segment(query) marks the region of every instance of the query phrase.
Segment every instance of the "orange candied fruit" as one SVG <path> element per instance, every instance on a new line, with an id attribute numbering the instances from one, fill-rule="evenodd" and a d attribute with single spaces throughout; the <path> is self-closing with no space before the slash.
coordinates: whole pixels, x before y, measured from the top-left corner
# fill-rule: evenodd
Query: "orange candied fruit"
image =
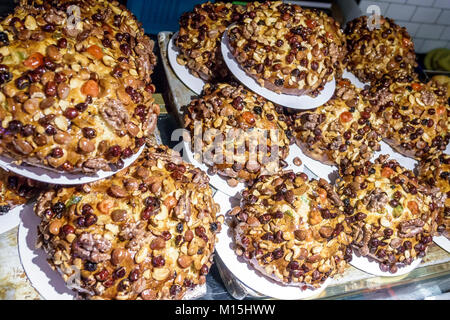
<path id="1" fill-rule="evenodd" d="M 178 201 L 177 200 L 174 196 L 168 196 L 164 201 L 163 203 L 169 210 L 175 207 L 176 206 Z"/>
<path id="2" fill-rule="evenodd" d="M 394 172 L 394 170 L 392 168 L 388 167 L 384 167 L 381 172 L 381 176 L 384 177 L 389 178 Z"/>
<path id="3" fill-rule="evenodd" d="M 32 54 L 23 62 L 26 67 L 34 69 L 43 65 L 44 56 L 40 53 L 38 52 L 36 52 Z"/>
<path id="4" fill-rule="evenodd" d="M 439 115 L 445 114 L 444 113 L 446 108 L 444 107 L 446 106 L 439 106 L 436 110 L 436 114 Z"/>
<path id="5" fill-rule="evenodd" d="M 407 205 L 409 210 L 414 214 L 418 214 L 419 213 L 419 209 L 418 205 L 416 201 L 409 201 Z"/>
<path id="6" fill-rule="evenodd" d="M 307 21 L 306 19 L 306 24 L 309 28 L 313 29 L 317 26 L 317 22 L 315 20 L 309 19 Z"/>
<path id="7" fill-rule="evenodd" d="M 242 115 L 243 120 L 249 124 L 252 125 L 256 122 L 255 117 L 253 113 L 249 111 L 245 111 Z"/>
<path id="8" fill-rule="evenodd" d="M 412 90 L 419 91 L 422 87 L 422 85 L 418 83 L 414 83 L 410 86 L 414 89 Z"/>
<path id="9" fill-rule="evenodd" d="M 341 122 L 345 123 L 350 122 L 353 118 L 353 116 L 351 112 L 346 111 L 346 112 L 341 113 L 340 118 Z"/>
<path id="10" fill-rule="evenodd" d="M 81 88 L 81 92 L 85 95 L 88 95 L 92 97 L 97 97 L 99 94 L 99 87 L 96 81 L 92 80 L 88 80 L 86 83 L 85 82 Z"/>
<path id="11" fill-rule="evenodd" d="M 108 214 L 112 208 L 113 208 L 115 204 L 113 200 L 111 199 L 105 199 L 97 204 L 97 207 L 99 211 L 105 214 Z"/>
<path id="12" fill-rule="evenodd" d="M 349 80 L 347 79 L 341 79 L 340 81 L 339 79 L 338 85 L 341 86 L 350 86 L 351 84 Z"/>

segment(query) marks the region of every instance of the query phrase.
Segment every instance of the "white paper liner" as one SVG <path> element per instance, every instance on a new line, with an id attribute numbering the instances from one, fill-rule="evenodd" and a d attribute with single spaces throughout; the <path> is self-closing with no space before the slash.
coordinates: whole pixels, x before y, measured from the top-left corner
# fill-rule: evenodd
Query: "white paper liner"
<path id="1" fill-rule="evenodd" d="M 20 213 L 24 208 L 27 204 L 23 204 L 18 206 L 17 206 L 12 209 L 8 212 L 4 214 L 0 215 L 0 234 L 1 234 L 10 230 L 14 228 L 19 225 L 20 221 Z"/>
<path id="2" fill-rule="evenodd" d="M 174 72 L 181 81 L 190 89 L 197 94 L 200 95 L 206 82 L 200 78 L 196 77 L 190 73 L 189 69 L 185 66 L 179 64 L 176 59 L 179 53 L 179 48 L 177 48 L 175 44 L 175 40 L 178 35 L 177 31 L 171 38 L 168 44 L 167 53 L 169 62 Z"/>
<path id="3" fill-rule="evenodd" d="M 300 157 L 307 168 L 319 177 L 324 179 L 333 184 L 339 174 L 338 173 L 338 167 L 336 166 L 327 165 L 321 162 L 311 158 L 301 153 Z M 376 151 L 370 160 L 372 161 L 376 160 L 380 155 L 389 155 L 389 159 L 397 160 L 400 165 L 409 170 L 414 170 L 418 162 L 414 159 L 405 156 L 393 150 L 388 144 L 381 140 L 380 145 L 380 151 Z"/>
<path id="4" fill-rule="evenodd" d="M 279 94 L 261 86 L 256 80 L 248 75 L 245 70 L 241 68 L 241 67 L 232 54 L 230 49 L 227 31 L 225 31 L 222 38 L 221 49 L 224 61 L 233 75 L 248 88 L 256 93 L 277 104 L 294 109 L 312 109 L 320 106 L 327 102 L 333 95 L 336 87 L 335 78 L 325 84 L 324 88 L 317 97 L 311 97 L 307 95 L 296 96 L 296 95 Z"/>
<path id="5" fill-rule="evenodd" d="M 52 269 L 47 261 L 47 254 L 42 248 L 38 249 L 35 248 L 38 237 L 37 232 L 40 219 L 34 212 L 32 205 L 28 205 L 21 211 L 20 218 L 20 223 L 18 233 L 18 250 L 21 263 L 26 274 L 32 285 L 45 300 L 72 300 L 76 298 L 77 294 L 68 288 L 61 275 L 56 271 Z"/>
<path id="6" fill-rule="evenodd" d="M 34 166 L 24 163 L 20 165 L 14 164 L 15 160 L 0 155 L 0 167 L 7 171 L 38 181 L 51 184 L 68 185 L 73 185 L 89 183 L 112 176 L 119 171 L 131 165 L 140 155 L 145 147 L 145 143 L 137 152 L 130 157 L 124 160 L 124 167 L 121 169 L 113 171 L 100 171 L 97 173 L 92 175 L 88 175 L 81 173 L 74 174 L 61 172 L 61 173 L 53 171 L 49 169 Z"/>
<path id="7" fill-rule="evenodd" d="M 381 150 L 374 153 L 374 157 L 371 159 L 375 159 L 380 155 L 385 154 L 389 155 L 389 158 L 392 159 L 397 160 L 398 163 L 402 166 L 409 170 L 414 170 L 419 163 L 418 161 L 412 158 L 408 157 L 405 156 L 396 151 L 392 148 L 385 142 L 381 140 L 380 144 Z M 446 154 L 450 154 L 450 144 L 448 144 L 444 153 Z"/>
<path id="8" fill-rule="evenodd" d="M 237 187 L 232 187 L 227 184 L 226 178 L 221 177 L 219 174 L 209 174 L 208 167 L 207 165 L 196 160 L 192 151 L 189 143 L 183 141 L 183 150 L 186 150 L 183 153 L 183 159 L 188 162 L 192 164 L 196 167 L 206 172 L 210 179 L 210 183 L 213 187 L 229 196 L 235 196 L 241 192 L 245 187 L 245 183 L 238 183 Z M 281 170 L 292 170 L 295 172 L 303 171 L 304 166 L 303 162 L 305 157 L 301 152 L 299 147 L 294 144 L 289 147 L 290 149 L 289 154 L 285 160 L 288 164 L 288 166 Z M 299 166 L 294 165 L 293 161 L 295 157 L 299 157 L 302 162 L 303 163 Z"/>
<path id="9" fill-rule="evenodd" d="M 380 145 L 380 151 L 375 152 L 373 158 L 372 157 L 373 160 L 377 159 L 379 155 L 389 155 L 389 159 L 392 159 L 397 161 L 400 165 L 409 170 L 414 170 L 414 169 L 418 163 L 415 159 L 407 157 L 399 153 L 391 148 L 388 144 L 381 140 Z"/>
<path id="10" fill-rule="evenodd" d="M 20 260 L 26 274 L 32 285 L 45 300 L 73 300 L 77 298 L 78 294 L 67 287 L 66 283 L 58 272 L 52 269 L 47 261 L 47 255 L 43 248 L 36 249 L 35 245 L 38 237 L 37 232 L 40 218 L 36 216 L 33 210 L 33 205 L 27 205 L 21 213 L 21 219 L 18 232 L 18 247 Z M 197 286 L 193 289 L 186 292 L 183 300 L 197 299 L 206 294 L 206 284 Z"/>
<path id="11" fill-rule="evenodd" d="M 303 153 L 297 145 L 299 156 L 302 160 L 305 166 L 313 173 L 318 177 L 324 179 L 332 185 L 339 175 L 337 166 L 328 165 L 307 156 L 303 154 Z"/>
<path id="12" fill-rule="evenodd" d="M 440 247 L 449 253 L 450 253 L 450 240 L 443 236 L 434 236 L 433 239 L 434 242 Z"/>
<path id="13" fill-rule="evenodd" d="M 381 271 L 380 267 L 378 262 L 374 261 L 369 261 L 366 257 L 358 256 L 353 252 L 352 259 L 349 264 L 356 268 L 368 273 L 376 276 L 387 277 L 395 277 L 407 274 L 419 266 L 422 260 L 421 258 L 416 258 L 411 264 L 401 268 L 398 268 L 398 271 L 395 273 L 390 273 L 389 271 L 385 272 Z"/>
<path id="14" fill-rule="evenodd" d="M 280 284 L 261 274 L 235 254 L 233 247 L 234 243 L 231 231 L 226 222 L 222 224 L 222 229 L 218 236 L 218 242 L 215 247 L 217 253 L 220 257 L 225 265 L 234 276 L 246 286 L 255 291 L 263 295 L 277 299 L 289 300 L 310 298 L 318 295 L 332 282 L 330 277 L 318 288 L 314 290 L 309 289 L 303 290 L 299 287 Z M 214 195 L 214 201 L 220 205 L 220 213 L 227 217 L 226 213 L 231 209 L 231 205 L 230 201 L 236 201 L 236 206 L 240 199 L 232 198 L 219 191 Z"/>
<path id="15" fill-rule="evenodd" d="M 370 85 L 370 83 L 365 83 L 360 81 L 354 74 L 347 70 L 344 70 L 342 77 L 345 78 L 349 79 L 352 84 L 356 87 L 363 90 L 366 85 Z"/>

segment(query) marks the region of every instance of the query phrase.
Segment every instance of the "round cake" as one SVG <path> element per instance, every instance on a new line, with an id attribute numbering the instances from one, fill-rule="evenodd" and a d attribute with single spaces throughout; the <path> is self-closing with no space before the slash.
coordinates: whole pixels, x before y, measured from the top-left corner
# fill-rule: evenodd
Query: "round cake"
<path id="1" fill-rule="evenodd" d="M 417 65 L 413 42 L 405 27 L 399 26 L 391 19 L 380 16 L 379 26 L 371 29 L 369 25 L 372 21 L 366 16 L 362 16 L 349 22 L 346 27 L 345 31 L 348 54 L 348 69 L 363 82 L 371 82 L 381 78 L 384 74 L 401 75 L 410 75 L 414 74 L 414 69 Z"/>
<path id="2" fill-rule="evenodd" d="M 145 141 L 144 137 L 154 131 L 160 107 L 155 104 L 152 95 L 154 88 L 150 78 L 156 59 L 153 53 L 153 42 L 147 37 L 132 14 L 116 1 L 90 1 L 86 0 L 70 1 L 36 1 L 25 1 L 0 23 L 0 103 L 3 107 L 0 111 L 0 153 L 15 160 L 61 172 L 94 173 L 100 170 L 108 171 L 123 166 L 123 160 L 133 155 Z"/>
<path id="3" fill-rule="evenodd" d="M 108 179 L 77 187 L 56 189 L 41 194 L 35 207 L 35 212 L 40 218 L 38 247 L 43 247 L 48 255 L 50 265 L 60 273 L 69 286 L 86 299 L 180 299 L 188 297 L 204 284 L 212 262 L 216 234 L 221 228 L 222 217 L 217 217 L 218 205 L 214 203 L 208 178 L 205 173 L 182 161 L 180 157 L 165 147 L 151 147 L 132 165 Z"/>
<path id="4" fill-rule="evenodd" d="M 207 81 L 219 80 L 226 78 L 229 74 L 228 69 L 224 63 L 220 47 L 222 36 L 227 27 L 232 23 L 238 21 L 245 10 L 243 6 L 220 2 L 206 2 L 195 6 L 193 11 L 184 13 L 179 19 L 180 27 L 179 34 L 175 41 L 176 45 L 180 51 L 177 57 L 177 62 L 181 65 L 185 65 L 193 75 Z"/>
<path id="5" fill-rule="evenodd" d="M 342 65 L 345 55 L 343 36 L 338 24 L 333 19 L 322 12 L 314 10 L 304 9 L 297 5 L 286 4 L 279 1 L 262 3 L 256 2 L 247 4 L 247 17 L 229 28 L 228 33 L 230 48 L 240 66 L 263 87 L 278 93 L 317 96 L 324 87 L 327 82 L 331 81 L 336 74 L 342 73 Z"/>
<path id="6" fill-rule="evenodd" d="M 194 100 L 187 106 L 184 117 L 185 127 L 191 132 L 191 147 L 195 154 L 201 153 L 202 157 L 201 161 L 209 166 L 213 172 L 225 177 L 230 186 L 236 186 L 238 182 L 249 182 L 260 174 L 264 174 L 276 172 L 278 168 L 288 166 L 284 160 L 289 152 L 289 140 L 285 135 L 286 126 L 284 122 L 279 120 L 277 111 L 271 102 L 237 84 L 220 83 L 216 85 L 207 84 L 204 88 L 203 95 L 199 98 Z"/>
<path id="7" fill-rule="evenodd" d="M 438 202 L 439 212 L 437 219 L 436 228 L 437 233 L 444 236 L 450 240 L 450 156 L 447 154 L 442 154 L 433 158 L 422 160 L 420 163 L 418 168 L 420 181 L 430 187 L 435 192 L 440 201 Z"/>
<path id="8" fill-rule="evenodd" d="M 379 150 L 381 137 L 379 131 L 382 126 L 382 120 L 377 117 L 367 99 L 361 92 L 361 90 L 352 85 L 348 79 L 340 79 L 337 84 L 335 95 L 325 104 L 311 111 L 299 112 L 292 115 L 295 119 L 294 130 L 296 142 L 302 150 L 304 154 L 314 159 L 329 165 L 341 165 L 345 166 L 350 163 L 368 160 L 372 157 L 374 151 Z"/>
<path id="9" fill-rule="evenodd" d="M 265 175 L 258 178 L 251 188 L 244 191 L 241 205 L 232 209 L 229 214 L 233 216 L 236 224 L 234 229 L 237 254 L 242 257 L 257 270 L 266 276 L 284 285 L 300 286 L 302 289 L 319 287 L 326 279 L 338 273 L 342 273 L 351 257 L 351 250 L 348 246 L 352 240 L 347 234 L 350 230 L 346 223 L 344 214 L 339 209 L 341 201 L 332 187 L 324 179 L 308 181 L 308 177 L 304 173 L 282 172 L 275 175 Z"/>
<path id="10" fill-rule="evenodd" d="M 0 168 L 0 216 L 8 213 L 9 211 L 18 206 L 24 204 L 39 194 L 39 192 L 46 188 L 46 185 L 24 177 L 18 175 L 12 174 Z"/>
<path id="11" fill-rule="evenodd" d="M 431 82 L 426 84 L 403 77 L 396 78 L 385 76 L 371 87 L 370 102 L 377 112 L 378 116 L 384 120 L 384 140 L 399 153 L 419 160 L 443 152 L 448 144 L 450 139 L 448 118 L 450 110 L 445 90 L 441 87 L 437 87 Z"/>
<path id="12" fill-rule="evenodd" d="M 342 209 L 348 217 L 348 223 L 351 224 L 353 241 L 352 246 L 357 254 L 378 262 L 382 271 L 394 273 L 401 267 L 411 264 L 413 260 L 425 256 L 427 248 L 432 242 L 432 237 L 437 211 L 437 205 L 431 194 L 430 189 L 418 183 L 414 173 L 403 168 L 394 160 L 389 160 L 387 156 L 382 155 L 372 163 L 368 161 L 361 165 L 349 166 L 341 174 L 343 180 L 337 181 L 337 191 L 344 204 Z"/>

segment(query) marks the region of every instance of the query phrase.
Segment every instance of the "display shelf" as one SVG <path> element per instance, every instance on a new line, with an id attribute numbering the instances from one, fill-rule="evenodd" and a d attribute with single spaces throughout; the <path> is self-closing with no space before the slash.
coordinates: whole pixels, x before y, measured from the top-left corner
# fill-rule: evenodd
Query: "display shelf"
<path id="1" fill-rule="evenodd" d="M 429 285 L 435 285 L 436 279 L 443 279 L 450 283 L 450 255 L 434 243 L 428 248 L 428 253 L 418 268 L 405 275 L 396 277 L 380 277 L 374 276 L 359 270 L 351 266 L 339 277 L 334 280 L 317 299 L 358 299 L 370 294 L 378 293 L 378 297 L 385 299 L 397 297 L 396 290 L 406 287 L 416 288 L 419 286 L 425 288 Z M 167 45 L 173 33 L 169 32 L 162 32 L 158 34 L 158 41 L 162 63 L 166 75 L 168 87 L 168 109 L 172 111 L 174 117 L 182 126 L 182 107 L 190 102 L 191 98 L 196 95 L 178 79 L 170 66 L 167 56 Z M 226 288 L 231 296 L 236 299 L 269 299 L 253 291 L 244 285 L 232 275 L 218 256 L 216 254 L 215 259 L 215 264 Z M 307 174 L 315 175 L 306 168 L 305 170 Z M 428 290 L 429 294 L 436 293 L 436 291 Z M 426 298 L 429 295 L 425 295 L 420 298 Z"/>
<path id="2" fill-rule="evenodd" d="M 375 277 L 350 266 L 343 275 L 335 279 L 317 299 L 433 299 L 450 290 L 450 254 L 434 244 L 429 247 L 427 255 L 420 266 L 407 275 L 391 278 Z M 17 227 L 0 235 L 0 300 L 5 299 L 11 300 L 16 299 L 36 300 L 42 298 L 30 284 L 25 274 L 20 262 L 17 245 Z M 164 107 L 164 100 L 159 93 L 155 97 L 162 106 L 158 122 L 158 130 L 155 136 L 157 141 L 173 146 L 174 142 L 170 140 L 172 131 L 180 126 L 181 107 L 189 102 L 195 94 L 186 87 L 179 81 L 171 70 L 167 60 L 166 49 L 171 33 L 165 32 L 159 34 L 158 40 L 161 50 L 162 63 L 167 79 L 169 89 L 167 93 L 169 98 Z M 207 278 L 207 294 L 200 299 L 214 300 L 235 299 L 269 299 L 246 287 L 230 273 L 217 254 L 214 258 L 215 262 Z"/>

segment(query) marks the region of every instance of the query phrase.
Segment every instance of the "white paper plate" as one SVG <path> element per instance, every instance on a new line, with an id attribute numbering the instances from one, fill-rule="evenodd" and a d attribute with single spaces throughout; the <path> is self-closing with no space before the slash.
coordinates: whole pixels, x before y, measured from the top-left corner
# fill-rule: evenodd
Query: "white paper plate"
<path id="1" fill-rule="evenodd" d="M 44 250 L 35 248 L 37 237 L 37 228 L 40 222 L 40 218 L 36 216 L 33 210 L 33 206 L 29 205 L 24 208 L 20 215 L 21 219 L 18 234 L 18 248 L 21 263 L 26 274 L 32 285 L 45 300 L 73 300 L 76 296 L 75 292 L 67 288 L 66 284 L 60 274 L 52 269 L 47 261 L 47 256 Z"/>
<path id="2" fill-rule="evenodd" d="M 434 242 L 440 247 L 449 253 L 450 253 L 450 240 L 443 236 L 434 236 L 433 239 Z"/>
<path id="3" fill-rule="evenodd" d="M 302 153 L 300 157 L 303 161 L 306 167 L 319 177 L 327 180 L 328 182 L 333 183 L 338 176 L 338 170 L 337 166 L 333 166 L 324 164 L 307 156 Z M 389 155 L 389 159 L 397 160 L 399 164 L 409 170 L 414 170 L 414 169 L 418 163 L 415 159 L 403 156 L 403 155 L 393 150 L 388 144 L 381 140 L 380 145 L 380 151 L 375 152 L 371 159 L 372 162 L 381 155 Z"/>
<path id="4" fill-rule="evenodd" d="M 385 277 L 394 277 L 404 275 L 410 272 L 419 266 L 422 260 L 421 258 L 413 260 L 413 262 L 409 265 L 398 269 L 397 273 L 390 273 L 389 271 L 385 272 L 381 271 L 378 262 L 373 261 L 369 261 L 366 257 L 359 257 L 353 252 L 352 259 L 349 263 L 354 267 L 363 271 L 369 273 L 373 275 Z"/>
<path id="5" fill-rule="evenodd" d="M 192 164 L 196 167 L 206 172 L 210 179 L 210 183 L 213 187 L 229 196 L 235 196 L 242 191 L 245 187 L 244 183 L 238 183 L 237 187 L 232 187 L 227 184 L 226 179 L 217 174 L 209 174 L 208 170 L 208 166 L 203 163 L 201 163 L 195 159 L 189 143 L 183 141 L 183 151 L 184 149 L 183 156 L 184 160 Z M 300 149 L 295 144 L 290 146 L 290 149 L 288 157 L 285 160 L 288 164 L 288 166 L 282 170 L 292 170 L 295 172 L 303 171 L 304 165 L 303 166 L 304 157 L 301 153 Z M 295 157 L 299 157 L 302 161 L 302 164 L 299 166 L 294 165 L 293 160 Z"/>
<path id="6" fill-rule="evenodd" d="M 389 155 L 389 159 L 392 159 L 397 161 L 400 165 L 409 170 L 414 170 L 414 169 L 418 163 L 415 159 L 407 157 L 399 153 L 391 148 L 388 144 L 381 140 L 380 145 L 380 151 L 375 152 L 373 157 L 372 160 L 378 159 L 379 155 Z"/>
<path id="7" fill-rule="evenodd" d="M 352 84 L 356 87 L 363 90 L 366 85 L 370 85 L 370 83 L 366 83 L 362 82 L 352 73 L 344 69 L 343 76 L 341 77 L 349 79 Z"/>
<path id="8" fill-rule="evenodd" d="M 314 98 L 306 95 L 298 96 L 294 95 L 280 94 L 263 87 L 254 79 L 247 74 L 245 70 L 243 70 L 232 54 L 229 45 L 227 31 L 225 31 L 222 38 L 221 47 L 223 57 L 226 64 L 235 77 L 251 90 L 258 94 L 275 103 L 283 106 L 295 109 L 312 109 L 322 105 L 328 101 L 333 95 L 336 87 L 335 78 L 331 81 L 326 83 L 324 88 L 318 96 Z"/>
<path id="9" fill-rule="evenodd" d="M 304 155 L 300 148 L 296 145 L 298 149 L 299 155 L 303 162 L 306 167 L 319 178 L 324 178 L 327 182 L 332 183 L 339 177 L 338 171 L 338 167 L 336 166 L 327 165 L 321 162 Z"/>
<path id="10" fill-rule="evenodd" d="M 378 156 L 382 154 L 389 155 L 389 158 L 392 159 L 397 160 L 398 163 L 402 166 L 409 170 L 414 170 L 418 164 L 419 163 L 417 160 L 405 156 L 396 151 L 392 148 L 385 142 L 381 140 L 380 147 L 381 147 L 380 151 L 376 152 L 375 153 L 373 158 L 371 159 L 375 160 Z M 444 153 L 446 154 L 450 154 L 450 143 L 449 146 L 448 144 Z"/>
<path id="11" fill-rule="evenodd" d="M 331 281 L 330 277 L 325 281 L 320 288 L 313 290 L 309 289 L 303 290 L 298 287 L 281 285 L 270 279 L 264 276 L 254 269 L 246 262 L 237 256 L 233 250 L 233 238 L 230 230 L 225 222 L 222 226 L 222 230 L 218 235 L 218 242 L 215 247 L 216 251 L 226 266 L 233 274 L 236 278 L 251 289 L 263 295 L 273 298 L 287 300 L 311 298 L 320 294 L 327 286 Z M 219 191 L 214 196 L 214 201 L 220 205 L 220 213 L 227 217 L 226 213 L 231 209 L 230 199 L 236 201 L 236 206 L 240 201 L 236 198 L 231 198 Z"/>
<path id="12" fill-rule="evenodd" d="M 23 204 L 14 208 L 8 212 L 2 215 L 0 215 L 0 234 L 1 234 L 10 230 L 19 225 L 20 221 L 20 214 L 26 205 L 27 204 Z"/>
<path id="13" fill-rule="evenodd" d="M 169 62 L 174 72 L 181 81 L 190 89 L 197 94 L 200 95 L 206 82 L 200 78 L 196 77 L 190 73 L 189 69 L 185 66 L 180 65 L 176 60 L 179 50 L 175 45 L 175 40 L 178 35 L 177 31 L 172 37 L 168 44 L 167 53 Z"/>
<path id="14" fill-rule="evenodd" d="M 13 159 L 2 156 L 0 156 L 0 167 L 7 171 L 38 181 L 51 184 L 68 185 L 73 185 L 89 183 L 112 176 L 121 169 L 114 171 L 100 171 L 94 175 L 88 175 L 80 173 L 75 174 L 54 172 L 48 169 L 25 164 L 19 165 L 15 164 Z M 124 160 L 124 168 L 130 166 L 140 155 L 145 148 L 145 144 L 132 156 Z"/>

